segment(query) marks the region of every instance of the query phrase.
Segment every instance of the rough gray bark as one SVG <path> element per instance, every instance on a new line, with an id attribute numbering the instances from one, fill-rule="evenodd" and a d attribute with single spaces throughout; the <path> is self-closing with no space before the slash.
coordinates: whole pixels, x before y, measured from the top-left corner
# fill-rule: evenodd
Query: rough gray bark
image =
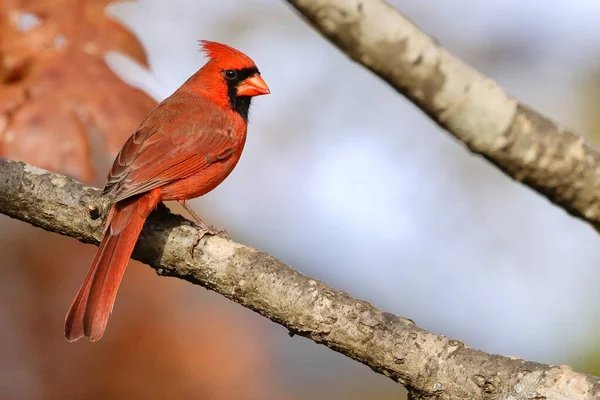
<path id="1" fill-rule="evenodd" d="M 470 348 L 459 341 L 430 333 L 416 326 L 412 321 L 381 311 L 365 301 L 358 300 L 317 280 L 301 274 L 270 255 L 221 236 L 207 236 L 196 246 L 193 258 L 188 251 L 197 233 L 196 227 L 181 217 L 169 213 L 166 207 L 160 207 L 148 220 L 132 257 L 149 265 L 160 275 L 177 277 L 213 290 L 287 328 L 291 333 L 302 335 L 356 360 L 406 386 L 413 399 L 439 399 L 584 400 L 600 398 L 600 378 L 574 372 L 569 366 L 550 366 L 518 359 L 488 354 Z M 109 205 L 107 199 L 99 197 L 100 191 L 65 177 L 21 163 L 0 159 L 0 212 L 44 229 L 75 238 L 83 242 L 98 244 Z"/>
<path id="2" fill-rule="evenodd" d="M 574 216 L 590 222 L 596 228 L 600 227 L 600 154 L 585 144 L 582 139 L 511 97 L 495 83 L 450 54 L 393 7 L 381 0 L 286 0 L 304 16 L 313 27 L 358 63 L 368 68 L 423 110 L 429 117 L 467 146 L 473 152 L 483 156 L 511 177 L 529 186 Z"/>

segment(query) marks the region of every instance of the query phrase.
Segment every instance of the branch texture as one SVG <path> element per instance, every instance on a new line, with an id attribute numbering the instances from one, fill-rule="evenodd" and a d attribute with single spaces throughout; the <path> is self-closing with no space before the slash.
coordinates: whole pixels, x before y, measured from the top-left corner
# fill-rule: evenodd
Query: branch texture
<path id="1" fill-rule="evenodd" d="M 301 274 L 268 254 L 232 241 L 224 236 L 207 236 L 196 246 L 193 257 L 188 252 L 198 231 L 194 225 L 180 216 L 170 214 L 166 207 L 161 207 L 149 217 L 132 257 L 153 267 L 159 275 L 176 277 L 208 288 L 284 326 L 293 334 L 299 334 L 356 360 L 406 386 L 414 399 L 504 399 L 519 400 L 544 399 L 561 400 L 594 399 L 600 397 L 600 379 L 575 372 L 568 366 L 555 367 L 503 356 L 487 354 L 470 348 L 459 341 L 430 333 L 418 327 L 410 320 L 381 311 L 370 304 Z M 0 212 L 43 229 L 76 238 L 82 242 L 98 244 L 103 228 L 103 220 L 109 208 L 107 199 L 99 197 L 100 191 L 66 177 L 24 164 L 0 159 Z"/>
<path id="2" fill-rule="evenodd" d="M 372 71 L 419 107 L 434 121 L 462 142 L 473 152 L 483 156 L 511 177 L 529 186 L 572 215 L 589 222 L 596 228 L 600 228 L 600 153 L 585 144 L 582 139 L 511 97 L 495 83 L 447 52 L 403 15 L 382 0 L 288 0 L 308 21 L 318 31 L 354 60 Z"/>

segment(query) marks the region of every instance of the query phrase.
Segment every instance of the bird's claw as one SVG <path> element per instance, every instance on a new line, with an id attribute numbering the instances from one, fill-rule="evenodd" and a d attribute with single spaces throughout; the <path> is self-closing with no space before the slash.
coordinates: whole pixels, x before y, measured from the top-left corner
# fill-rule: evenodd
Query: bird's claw
<path id="1" fill-rule="evenodd" d="M 199 229 L 197 232 L 193 242 L 189 250 L 192 257 L 193 258 L 194 249 L 207 234 L 213 236 L 223 234 L 228 236 L 227 231 L 222 227 L 217 228 L 212 225 L 204 223 L 202 220 L 200 223 L 197 223 Z"/>
<path id="2" fill-rule="evenodd" d="M 227 231 L 222 227 L 215 227 L 215 226 L 204 223 L 200 225 L 200 229 L 206 233 L 204 234 L 208 234 L 213 236 L 216 235 L 223 234 L 227 235 Z"/>

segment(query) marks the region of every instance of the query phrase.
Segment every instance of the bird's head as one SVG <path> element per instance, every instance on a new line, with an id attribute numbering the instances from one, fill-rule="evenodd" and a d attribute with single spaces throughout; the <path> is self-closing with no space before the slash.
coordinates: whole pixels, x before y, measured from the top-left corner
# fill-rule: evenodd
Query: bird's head
<path id="1" fill-rule="evenodd" d="M 269 94 L 270 90 L 261 76 L 255 62 L 243 53 L 229 46 L 219 43 L 205 40 L 201 40 L 201 49 L 209 56 L 209 61 L 198 73 L 193 86 L 200 90 L 212 100 L 224 107 L 228 107 L 239 114 L 247 121 L 251 97 Z"/>

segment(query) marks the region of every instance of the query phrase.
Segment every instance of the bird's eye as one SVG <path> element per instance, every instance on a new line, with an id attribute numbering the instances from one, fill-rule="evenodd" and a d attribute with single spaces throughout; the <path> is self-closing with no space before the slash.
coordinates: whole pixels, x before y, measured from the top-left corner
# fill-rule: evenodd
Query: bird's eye
<path id="1" fill-rule="evenodd" d="M 237 72 L 234 70 L 230 69 L 225 71 L 225 77 L 230 80 L 232 80 L 236 78 L 237 76 Z"/>

